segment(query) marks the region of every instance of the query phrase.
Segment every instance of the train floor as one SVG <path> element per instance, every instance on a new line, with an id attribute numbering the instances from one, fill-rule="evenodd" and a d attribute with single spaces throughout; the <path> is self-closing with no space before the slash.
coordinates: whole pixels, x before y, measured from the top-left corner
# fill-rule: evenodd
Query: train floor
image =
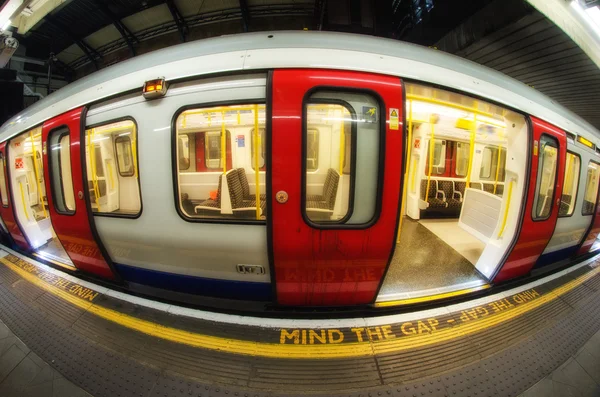
<path id="1" fill-rule="evenodd" d="M 526 396 L 597 396 L 600 390 L 600 257 L 590 258 L 557 273 L 514 288 L 473 300 L 422 311 L 382 316 L 323 320 L 249 317 L 206 312 L 135 297 L 87 282 L 7 250 L 0 252 L 0 322 L 0 362 L 0 395 L 4 397 L 52 396 L 113 397 L 117 396 L 164 397 L 179 396 L 214 397 L 322 395 L 347 396 Z"/>
<path id="2" fill-rule="evenodd" d="M 456 219 L 427 219 L 416 221 L 404 216 L 399 241 L 397 245 L 384 282 L 377 301 L 386 301 L 408 299 L 441 294 L 449 292 L 479 287 L 487 284 L 486 279 L 475 269 L 474 265 L 485 247 L 483 243 L 459 227 Z"/>
<path id="3" fill-rule="evenodd" d="M 58 262 L 62 265 L 73 267 L 72 261 L 71 260 L 60 242 L 57 237 L 53 237 L 52 239 L 47 242 L 45 246 L 41 247 L 41 248 L 38 252 L 46 260 Z"/>

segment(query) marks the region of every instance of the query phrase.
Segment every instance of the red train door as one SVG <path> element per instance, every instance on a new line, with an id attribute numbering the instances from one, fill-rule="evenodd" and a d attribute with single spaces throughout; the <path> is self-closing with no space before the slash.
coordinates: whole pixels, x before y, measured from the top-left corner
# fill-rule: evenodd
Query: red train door
<path id="1" fill-rule="evenodd" d="M 11 197 L 8 190 L 9 182 L 6 162 L 8 161 L 7 150 L 7 141 L 0 144 L 0 171 L 3 176 L 0 181 L 2 192 L 0 193 L 1 197 L 0 214 L 15 244 L 21 249 L 27 251 L 31 251 L 31 246 L 22 232 L 16 221 L 12 206 Z"/>
<path id="2" fill-rule="evenodd" d="M 599 250 L 600 246 L 599 242 L 600 238 L 600 188 L 597 193 L 596 202 L 596 207 L 594 212 L 593 219 L 587 233 L 582 240 L 581 244 L 577 252 L 576 257 L 593 251 Z"/>
<path id="3" fill-rule="evenodd" d="M 43 155 L 43 164 L 46 192 L 51 192 L 47 197 L 50 215 L 55 232 L 74 265 L 80 270 L 105 278 L 114 279 L 115 275 L 101 249 L 98 243 L 92 228 L 90 207 L 86 200 L 84 177 L 82 173 L 82 142 L 83 132 L 82 123 L 85 118 L 85 108 L 79 108 L 44 122 L 42 129 Z"/>
<path id="4" fill-rule="evenodd" d="M 494 279 L 494 282 L 499 282 L 528 274 L 545 248 L 553 233 L 557 222 L 564 177 L 564 166 L 566 158 L 566 134 L 561 130 L 541 120 L 531 117 L 533 132 L 533 141 L 529 185 L 522 225 L 518 239 L 506 262 Z"/>
<path id="5" fill-rule="evenodd" d="M 348 71 L 306 70 L 275 70 L 272 80 L 271 186 L 269 226 L 272 239 L 272 255 L 278 303 L 286 305 L 342 305 L 373 303 L 393 250 L 400 203 L 403 132 L 403 94 L 400 78 Z"/>

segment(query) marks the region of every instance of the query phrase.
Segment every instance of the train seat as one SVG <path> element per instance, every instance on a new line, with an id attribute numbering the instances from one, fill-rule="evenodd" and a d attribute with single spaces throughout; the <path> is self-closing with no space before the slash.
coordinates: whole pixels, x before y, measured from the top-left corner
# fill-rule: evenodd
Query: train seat
<path id="1" fill-rule="evenodd" d="M 307 195 L 306 204 L 306 208 L 307 212 L 321 212 L 324 216 L 328 217 L 332 215 L 334 209 L 340 177 L 337 171 L 331 168 L 328 171 L 323 187 L 323 191 L 322 195 Z M 310 219 L 315 219 L 312 214 Z"/>
<path id="2" fill-rule="evenodd" d="M 427 206 L 423 209 L 439 209 L 448 207 L 448 203 L 446 199 L 446 193 L 442 190 L 439 189 L 439 185 L 438 180 L 434 179 L 430 179 L 430 188 L 428 194 L 427 201 L 425 198 L 427 191 L 427 179 L 423 179 L 421 185 L 421 199 L 427 203 Z"/>
<path id="3" fill-rule="evenodd" d="M 236 171 L 238 174 L 239 179 L 242 187 L 244 200 L 256 200 L 256 195 L 254 194 L 250 194 L 250 189 L 249 184 L 246 173 L 244 168 L 237 168 Z M 266 194 L 260 194 L 260 196 L 261 202 L 266 201 Z"/>
<path id="4" fill-rule="evenodd" d="M 452 181 L 452 192 L 448 200 L 449 207 L 454 208 L 460 210 L 462 204 L 466 182 L 462 182 Z"/>
<path id="5" fill-rule="evenodd" d="M 226 176 L 233 213 L 235 215 L 244 218 L 255 218 L 256 214 L 256 200 L 252 199 L 248 200 L 244 198 L 244 189 L 240 180 L 238 169 L 234 169 L 227 172 Z M 266 200 L 261 200 L 260 207 L 261 211 L 261 215 L 266 211 Z"/>
<path id="6" fill-rule="evenodd" d="M 210 198 L 199 202 L 192 201 L 193 205 L 195 203 L 194 210 L 197 215 L 212 216 L 220 214 L 221 210 L 221 201 L 222 179 L 220 174 L 219 176 L 217 195 L 215 199 Z"/>

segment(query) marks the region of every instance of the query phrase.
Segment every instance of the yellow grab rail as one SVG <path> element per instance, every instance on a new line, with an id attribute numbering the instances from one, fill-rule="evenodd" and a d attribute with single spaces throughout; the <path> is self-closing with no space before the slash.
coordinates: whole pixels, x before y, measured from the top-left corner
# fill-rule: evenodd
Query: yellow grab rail
<path id="1" fill-rule="evenodd" d="M 221 161 L 222 165 L 223 173 L 227 173 L 226 155 L 227 151 L 226 144 L 226 140 L 225 119 L 225 113 L 223 110 L 221 113 L 222 117 L 221 128 Z M 210 121 L 210 116 L 209 118 L 209 123 Z"/>
<path id="2" fill-rule="evenodd" d="M 474 107 L 470 107 L 462 105 L 457 104 L 453 102 L 446 101 L 428 97 L 411 94 L 407 94 L 407 99 L 411 99 L 413 100 L 435 104 L 450 107 L 456 109 L 470 112 L 492 118 L 494 117 L 494 114 L 492 113 L 482 111 Z"/>
<path id="3" fill-rule="evenodd" d="M 433 166 L 434 146 L 434 138 L 435 130 L 433 120 L 430 121 L 431 131 L 431 136 L 429 144 L 429 155 L 427 179 L 426 191 L 425 200 L 428 204 L 429 193 L 430 189 L 430 184 L 431 174 Z"/>
<path id="4" fill-rule="evenodd" d="M 20 191 L 23 208 L 27 220 L 30 221 L 30 218 L 27 211 L 27 206 L 24 193 L 24 190 L 21 182 L 19 182 Z"/>
<path id="5" fill-rule="evenodd" d="M 92 176 L 92 184 L 94 192 L 95 200 L 97 207 L 98 211 L 101 211 L 99 201 L 100 195 L 98 183 L 97 170 L 96 165 L 95 150 L 93 140 L 95 136 L 95 130 L 93 127 L 89 132 L 88 140 L 89 138 L 88 147 L 90 158 L 90 165 Z"/>
<path id="6" fill-rule="evenodd" d="M 507 195 L 507 201 L 505 209 L 501 226 L 500 230 L 498 234 L 498 238 L 502 238 L 507 222 L 510 206 L 514 181 L 515 180 L 511 180 L 509 183 Z"/>
<path id="7" fill-rule="evenodd" d="M 469 158 L 468 167 L 466 179 L 466 188 L 470 188 L 470 178 L 471 180 L 473 162 L 475 146 L 475 138 L 477 126 L 477 116 L 475 113 L 474 117 L 474 121 L 473 126 L 470 133 L 470 137 Z"/>
<path id="8" fill-rule="evenodd" d="M 130 139 L 132 154 L 134 171 L 134 175 L 137 179 L 138 177 L 138 167 L 137 156 L 136 143 L 135 143 L 137 139 L 137 129 L 135 123 L 132 123 L 132 131 L 133 133 Z"/>
<path id="9" fill-rule="evenodd" d="M 502 151 L 502 147 L 500 146 L 498 146 L 497 151 L 497 162 L 496 167 L 495 180 L 494 184 L 493 193 L 496 194 L 498 181 L 500 168 L 501 159 Z"/>
<path id="10" fill-rule="evenodd" d="M 259 142 L 260 137 L 258 125 L 258 105 L 254 105 L 254 143 L 255 141 L 254 150 L 254 161 L 255 179 L 256 213 L 256 219 L 259 220 L 261 215 L 260 189 L 259 170 L 259 161 L 258 157 L 259 151 L 259 147 L 261 146 L 261 142 Z"/>
<path id="11" fill-rule="evenodd" d="M 339 171 L 340 175 L 343 175 L 343 169 L 345 150 L 345 139 L 344 122 L 343 117 L 344 119 L 344 111 L 342 107 L 341 112 L 341 119 L 342 119 L 340 123 L 340 146 Z"/>
<path id="12" fill-rule="evenodd" d="M 32 161 L 34 165 L 34 170 L 36 181 L 37 188 L 38 192 L 38 197 L 43 210 L 44 218 L 47 218 L 48 216 L 45 206 L 41 187 L 40 176 L 40 172 L 38 169 L 35 147 L 34 143 L 33 130 L 31 129 L 29 133 L 31 142 L 31 147 Z"/>
<path id="13" fill-rule="evenodd" d="M 405 164 L 408 165 L 405 170 L 403 189 L 401 200 L 402 200 L 400 218 L 397 236 L 397 243 L 400 243 L 400 238 L 402 230 L 402 224 L 404 216 L 406 204 L 407 186 L 407 182 L 411 163 L 412 143 L 412 100 L 409 100 L 408 125 L 408 130 L 406 153 L 406 157 Z"/>

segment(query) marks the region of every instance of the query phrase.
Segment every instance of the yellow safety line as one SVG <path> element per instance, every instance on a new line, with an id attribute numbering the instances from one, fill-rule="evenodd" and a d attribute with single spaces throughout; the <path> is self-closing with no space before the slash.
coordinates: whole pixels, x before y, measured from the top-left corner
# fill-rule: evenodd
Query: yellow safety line
<path id="1" fill-rule="evenodd" d="M 30 221 L 30 218 L 27 211 L 27 206 L 24 193 L 24 190 L 21 182 L 19 182 L 19 185 L 23 207 L 25 214 L 27 220 Z"/>
<path id="2" fill-rule="evenodd" d="M 398 229 L 397 238 L 396 242 L 400 244 L 400 240 L 402 227 L 406 204 L 407 186 L 406 182 L 408 179 L 411 161 L 412 145 L 412 125 L 413 127 L 412 118 L 412 100 L 409 100 L 408 125 L 407 147 L 405 148 L 406 152 L 406 160 L 405 162 L 409 167 L 406 168 L 404 178 L 403 190 L 401 198 L 401 208 L 400 219 Z"/>
<path id="3" fill-rule="evenodd" d="M 502 148 L 501 146 L 498 146 L 497 151 L 497 166 L 495 175 L 495 179 L 493 193 L 496 194 L 497 187 L 499 175 L 500 167 L 501 160 Z"/>
<path id="4" fill-rule="evenodd" d="M 479 320 L 461 323 L 458 327 L 440 329 L 435 332 L 373 342 L 357 342 L 334 344 L 312 345 L 270 343 L 199 334 L 154 323 L 100 306 L 76 297 L 54 286 L 47 283 L 4 258 L 0 258 L 1 262 L 28 281 L 74 305 L 105 319 L 142 333 L 173 342 L 210 350 L 229 353 L 273 358 L 302 359 L 342 358 L 368 356 L 388 352 L 396 352 L 441 342 L 464 336 L 486 329 L 524 314 L 541 306 L 572 290 L 600 272 L 600 266 L 577 278 L 536 299 L 510 309 Z"/>
<path id="5" fill-rule="evenodd" d="M 40 172 L 38 168 L 34 141 L 32 129 L 29 133 L 31 142 L 31 147 L 32 161 L 34 165 L 34 170 L 39 199 L 43 210 L 44 218 L 48 218 L 48 214 L 46 210 L 43 198 L 40 179 Z"/>
<path id="6" fill-rule="evenodd" d="M 435 130 L 434 126 L 433 119 L 430 120 L 431 132 L 431 137 L 429 143 L 429 157 L 427 179 L 426 191 L 425 200 L 428 204 L 429 193 L 430 189 L 430 182 L 433 164 L 434 148 L 434 136 Z"/>
<path id="7" fill-rule="evenodd" d="M 226 149 L 226 140 L 225 119 L 225 113 L 223 110 L 221 113 L 222 117 L 221 124 L 221 159 L 223 171 L 223 173 L 227 173 L 226 154 L 227 156 Z"/>
<path id="8" fill-rule="evenodd" d="M 480 286 L 476 287 L 459 290 L 445 293 L 420 297 L 403 299 L 399 300 L 381 302 L 377 302 L 373 305 L 376 307 L 387 307 L 403 305 L 433 301 L 466 294 L 481 290 L 487 289 L 491 287 L 488 283 Z"/>
<path id="9" fill-rule="evenodd" d="M 260 207 L 260 191 L 259 168 L 259 161 L 258 157 L 259 151 L 259 145 L 262 145 L 259 141 L 259 137 L 258 118 L 258 105 L 254 105 L 254 143 L 255 141 L 254 150 L 254 161 L 255 179 L 256 213 L 256 219 L 259 220 L 261 208 Z M 238 124 L 239 122 L 239 111 L 238 113 Z"/>
<path id="10" fill-rule="evenodd" d="M 515 180 L 511 180 L 509 183 L 508 190 L 507 202 L 501 226 L 501 228 L 498 234 L 498 238 L 501 238 L 504 232 L 507 222 L 508 215 L 511 202 L 512 192 L 514 181 Z"/>

